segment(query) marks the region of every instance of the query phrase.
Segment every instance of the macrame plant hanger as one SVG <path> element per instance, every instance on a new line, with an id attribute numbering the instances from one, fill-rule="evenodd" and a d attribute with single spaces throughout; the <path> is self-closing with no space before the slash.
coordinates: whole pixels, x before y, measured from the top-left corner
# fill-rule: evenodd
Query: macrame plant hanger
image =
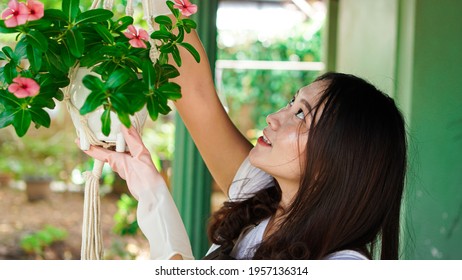
<path id="1" fill-rule="evenodd" d="M 85 183 L 83 213 L 82 235 L 81 256 L 81 260 L 98 260 L 102 259 L 104 254 L 100 218 L 100 206 L 99 183 L 104 165 L 104 162 L 95 159 L 93 169 L 91 172 L 88 171 L 84 173 Z M 105 148 L 112 146 L 111 144 L 98 140 L 88 125 L 88 120 L 86 116 L 81 116 L 78 109 L 71 101 L 70 91 L 71 85 L 64 90 L 66 105 L 68 110 L 79 116 L 79 120 L 81 125 L 81 129 L 77 130 L 77 134 L 84 133 L 91 145 L 101 146 Z M 154 4 L 152 0 L 142 0 L 144 12 L 144 18 L 147 22 L 149 26 L 149 33 L 153 32 L 154 28 L 154 18 L 153 13 L 155 10 L 153 6 Z M 155 62 L 159 58 L 159 53 L 155 46 L 154 42 L 151 38 L 151 46 L 150 55 L 151 61 Z M 127 0 L 126 14 L 132 17 L 134 12 L 133 5 L 133 0 Z M 113 0 L 103 0 L 103 9 L 112 10 L 113 4 Z M 77 65 L 70 73 L 69 77 L 71 84 L 76 82 L 75 80 L 78 67 Z M 141 122 L 136 115 L 133 120 L 133 124 L 137 129 L 139 133 L 142 128 Z M 94 0 L 91 6 L 91 10 L 101 6 L 101 0 Z"/>

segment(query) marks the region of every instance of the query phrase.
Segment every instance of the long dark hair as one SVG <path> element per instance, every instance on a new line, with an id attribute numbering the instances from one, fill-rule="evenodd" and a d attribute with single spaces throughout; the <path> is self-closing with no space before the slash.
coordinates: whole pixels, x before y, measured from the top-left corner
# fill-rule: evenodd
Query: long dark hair
<path id="1" fill-rule="evenodd" d="M 392 99 L 364 80 L 352 75 L 337 73 L 326 73 L 315 80 L 329 83 L 312 109 L 313 121 L 310 128 L 303 170 L 299 189 L 278 230 L 261 243 L 254 255 L 254 259 L 321 259 L 334 252 L 346 249 L 353 249 L 361 252 L 370 258 L 376 255 L 375 248 L 380 244 L 380 259 L 398 259 L 399 251 L 399 226 L 401 204 L 406 170 L 406 152 L 407 146 L 404 120 Z M 223 207 L 212 216 L 209 228 L 209 236 L 212 242 L 222 245 L 230 245 L 239 235 L 243 228 L 271 216 L 276 212 L 281 196 L 281 191 L 276 182 L 274 187 L 259 191 L 253 198 L 240 202 L 226 202 Z"/>

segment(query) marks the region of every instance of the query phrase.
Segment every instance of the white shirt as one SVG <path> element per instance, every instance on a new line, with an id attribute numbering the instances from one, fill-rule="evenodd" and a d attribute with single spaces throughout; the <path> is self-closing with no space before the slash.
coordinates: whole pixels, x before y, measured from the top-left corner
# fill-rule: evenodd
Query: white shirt
<path id="1" fill-rule="evenodd" d="M 274 180 L 272 176 L 257 168 L 251 165 L 248 156 L 243 162 L 237 172 L 229 189 L 228 193 L 230 201 L 241 201 L 250 198 L 259 190 L 273 186 Z M 230 254 L 234 259 L 252 259 L 253 256 L 256 250 L 263 239 L 263 235 L 269 220 L 269 217 L 255 226 L 250 226 L 243 230 L 237 240 L 233 249 Z M 329 255 L 324 259 L 333 260 L 368 260 L 365 256 L 356 251 L 350 250 L 342 250 Z M 220 246 L 216 244 L 212 244 L 206 255 L 208 255 Z"/>

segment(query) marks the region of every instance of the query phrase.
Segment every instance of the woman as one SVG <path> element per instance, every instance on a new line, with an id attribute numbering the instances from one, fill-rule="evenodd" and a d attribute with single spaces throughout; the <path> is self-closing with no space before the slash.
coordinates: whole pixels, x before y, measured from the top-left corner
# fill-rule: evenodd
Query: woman
<path id="1" fill-rule="evenodd" d="M 250 164 L 273 176 L 275 180 L 271 187 L 259 190 L 243 201 L 228 202 L 214 216 L 209 232 L 213 242 L 221 245 L 234 255 L 239 254 L 233 241 L 244 241 L 241 232 L 247 226 L 264 224 L 262 241 L 260 237 L 246 245 L 241 256 L 257 259 L 350 259 L 373 258 L 375 244 L 381 242 L 380 259 L 397 259 L 399 243 L 399 218 L 406 166 L 406 144 L 403 118 L 392 100 L 362 79 L 350 75 L 329 73 L 320 77 L 312 84 L 301 89 L 287 107 L 267 117 L 268 126 L 249 155 Z M 248 186 L 252 193 L 256 187 Z"/>
<path id="2" fill-rule="evenodd" d="M 216 94 L 206 55 L 196 34 L 191 32 L 184 39 L 199 50 L 202 60 L 198 65 L 185 52 L 178 82 L 182 86 L 183 97 L 175 104 L 214 179 L 230 199 L 212 218 L 208 235 L 214 244 L 206 257 L 212 259 L 232 258 L 245 259 L 370 259 L 376 255 L 375 245 L 380 244 L 380 259 L 397 259 L 399 243 L 399 220 L 406 166 L 406 139 L 403 119 L 393 101 L 364 80 L 350 75 L 328 72 L 313 83 L 300 89 L 286 107 L 267 117 L 267 125 L 254 148 L 238 130 L 224 110 Z M 116 153 L 93 146 L 87 153 L 106 162 L 126 180 L 131 192 L 139 201 L 138 218 L 141 228 L 150 242 L 152 258 L 192 259 L 184 228 L 163 181 L 152 163 L 150 156 L 135 129 L 123 130 L 130 153 Z"/>

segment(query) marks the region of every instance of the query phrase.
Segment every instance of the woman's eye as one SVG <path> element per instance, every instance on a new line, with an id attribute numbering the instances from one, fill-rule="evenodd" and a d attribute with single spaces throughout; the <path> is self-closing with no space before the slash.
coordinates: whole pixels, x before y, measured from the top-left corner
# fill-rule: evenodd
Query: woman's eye
<path id="1" fill-rule="evenodd" d="M 300 110 L 294 115 L 298 118 L 299 118 L 303 120 L 305 119 L 305 115 L 302 109 L 298 109 Z"/>
<path id="2" fill-rule="evenodd" d="M 295 100 L 295 97 L 294 97 L 289 101 L 288 106 L 291 107 L 292 106 Z"/>

